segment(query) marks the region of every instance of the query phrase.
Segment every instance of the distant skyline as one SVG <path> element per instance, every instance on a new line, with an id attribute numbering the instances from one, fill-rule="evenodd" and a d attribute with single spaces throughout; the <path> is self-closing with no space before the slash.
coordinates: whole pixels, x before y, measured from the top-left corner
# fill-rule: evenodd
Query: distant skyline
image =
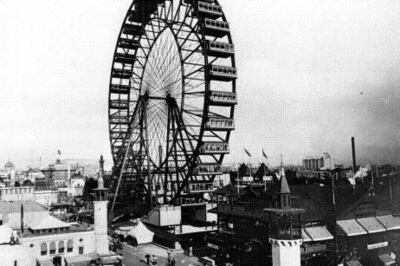
<path id="1" fill-rule="evenodd" d="M 231 154 L 226 157 L 225 163 L 241 161 L 250 162 L 243 149 L 249 150 L 253 156 L 252 163 L 256 164 L 262 160 L 261 148 L 265 150 L 271 165 L 279 165 L 281 153 L 285 163 L 300 164 L 303 158 L 329 152 L 338 163 L 349 164 L 351 158 L 350 137 L 355 136 L 358 162 L 400 163 L 400 155 L 400 2 L 385 0 L 305 0 L 300 2 L 263 0 L 220 0 L 230 24 L 236 49 L 239 103 L 235 111 L 236 128 L 231 137 Z M 131 0 L 67 0 L 0 0 L 0 114 L 0 166 L 10 159 L 19 167 L 31 165 L 41 157 L 43 164 L 56 160 L 58 150 L 62 150 L 62 157 L 96 159 L 103 153 L 106 161 L 111 162 L 107 113 L 109 76 L 114 48 L 121 24 Z"/>

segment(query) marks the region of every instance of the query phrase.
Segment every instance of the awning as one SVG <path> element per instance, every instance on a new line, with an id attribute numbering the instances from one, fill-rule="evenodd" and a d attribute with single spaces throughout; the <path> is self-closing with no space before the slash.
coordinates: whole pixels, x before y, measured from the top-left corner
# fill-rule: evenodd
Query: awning
<path id="1" fill-rule="evenodd" d="M 379 221 L 380 222 L 385 226 L 387 230 L 399 230 L 400 228 L 400 217 L 396 217 L 392 215 L 387 215 L 383 216 L 378 216 L 376 217 Z"/>
<path id="2" fill-rule="evenodd" d="M 84 266 L 89 265 L 89 264 L 93 259 L 93 257 L 89 255 L 79 255 L 77 256 L 69 257 L 65 257 L 65 260 L 68 266 Z"/>
<path id="3" fill-rule="evenodd" d="M 357 219 L 357 222 L 362 225 L 361 226 L 366 229 L 368 233 L 374 233 L 385 232 L 386 230 L 380 222 L 374 217 L 368 217 L 366 218 L 361 218 Z"/>
<path id="4" fill-rule="evenodd" d="M 120 261 L 117 257 L 118 256 L 108 256 L 104 257 L 100 257 L 100 261 L 102 265 L 115 265 L 121 262 Z"/>
<path id="5" fill-rule="evenodd" d="M 364 266 L 357 260 L 351 260 L 353 261 L 348 261 L 344 264 L 347 266 Z"/>
<path id="6" fill-rule="evenodd" d="M 367 233 L 355 219 L 350 219 L 352 220 L 341 220 L 337 221 L 337 225 L 345 232 L 347 236 L 354 236 L 363 235 L 367 234 Z"/>
<path id="7" fill-rule="evenodd" d="M 334 238 L 330 232 L 329 232 L 325 226 L 313 226 L 311 227 L 306 227 L 305 230 L 307 234 L 311 237 L 312 241 L 323 241 L 330 240 L 334 239 Z"/>
<path id="8" fill-rule="evenodd" d="M 40 260 L 36 261 L 38 262 L 38 265 L 43 266 L 54 266 L 53 262 L 49 259 L 42 259 L 44 260 Z"/>
<path id="9" fill-rule="evenodd" d="M 394 258 L 389 255 L 390 254 L 384 253 L 386 254 L 382 254 L 377 257 L 382 261 L 385 266 L 394 265 L 396 262 Z"/>
<path id="10" fill-rule="evenodd" d="M 311 242 L 312 240 L 312 239 L 307 233 L 304 229 L 301 229 L 302 237 L 303 242 Z"/>
<path id="11" fill-rule="evenodd" d="M 136 239 L 137 243 L 140 244 L 144 244 L 153 242 L 154 233 L 147 228 L 140 220 L 137 225 L 129 227 L 129 228 L 129 231 L 128 232 L 124 231 L 126 234 Z M 121 229 L 126 230 L 128 227 L 124 227 Z"/>

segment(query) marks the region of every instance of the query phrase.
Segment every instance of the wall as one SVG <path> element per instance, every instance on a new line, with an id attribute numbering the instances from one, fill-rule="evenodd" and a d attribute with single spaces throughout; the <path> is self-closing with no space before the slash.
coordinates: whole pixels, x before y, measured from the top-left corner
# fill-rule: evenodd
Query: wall
<path id="1" fill-rule="evenodd" d="M 272 240 L 272 254 L 273 266 L 300 266 L 301 264 L 301 258 L 300 249 L 301 241 L 299 240 Z"/>
<path id="2" fill-rule="evenodd" d="M 21 201 L 34 200 L 34 187 L 3 187 L 5 188 L 0 188 L 0 200 L 7 201 Z"/>
<path id="3" fill-rule="evenodd" d="M 41 260 L 46 259 L 51 259 L 56 256 L 62 256 L 62 265 L 64 265 L 64 257 L 71 257 L 79 255 L 79 247 L 84 247 L 84 254 L 95 252 L 95 238 L 94 231 L 92 230 L 90 231 L 72 232 L 68 233 L 58 234 L 41 235 L 25 237 L 20 239 L 22 246 L 26 247 L 34 257 Z M 56 242 L 56 254 L 49 254 L 49 248 L 51 242 Z M 46 243 L 48 248 L 47 255 L 41 255 L 41 243 Z M 67 241 L 72 239 L 73 243 L 73 252 L 67 252 Z M 64 241 L 64 245 L 65 249 L 63 253 L 59 253 L 58 247 L 60 241 Z"/>
<path id="4" fill-rule="evenodd" d="M 4 266 L 14 266 L 16 261 L 16 266 L 31 266 L 36 265 L 35 258 L 31 255 L 26 247 L 19 245 L 1 245 L 0 247 L 0 251 L 1 265 Z"/>

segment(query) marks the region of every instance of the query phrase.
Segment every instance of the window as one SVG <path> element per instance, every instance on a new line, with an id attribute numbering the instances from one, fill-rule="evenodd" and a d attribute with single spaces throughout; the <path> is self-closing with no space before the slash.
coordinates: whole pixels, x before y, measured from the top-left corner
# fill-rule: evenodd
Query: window
<path id="1" fill-rule="evenodd" d="M 40 246 L 41 250 L 41 255 L 44 256 L 42 255 L 47 255 L 47 244 L 46 243 L 42 243 Z"/>
<path id="2" fill-rule="evenodd" d="M 72 252 L 73 250 L 73 241 L 72 240 L 68 240 L 67 245 L 67 252 Z"/>
<path id="3" fill-rule="evenodd" d="M 50 251 L 50 254 L 55 254 L 56 252 L 56 246 L 55 242 L 51 242 L 50 245 L 50 249 L 49 247 Z"/>
<path id="4" fill-rule="evenodd" d="M 84 248 L 85 247 L 81 246 L 79 248 L 79 254 L 83 254 L 84 250 Z"/>
<path id="5" fill-rule="evenodd" d="M 58 246 L 58 253 L 64 253 L 65 250 L 64 241 L 59 241 Z"/>

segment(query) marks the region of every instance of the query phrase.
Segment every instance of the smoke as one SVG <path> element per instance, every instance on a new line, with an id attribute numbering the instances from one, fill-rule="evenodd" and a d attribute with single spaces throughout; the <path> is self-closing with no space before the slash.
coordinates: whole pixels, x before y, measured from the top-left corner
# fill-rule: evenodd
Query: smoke
<path id="1" fill-rule="evenodd" d="M 363 182 L 365 176 L 367 176 L 369 171 L 371 171 L 371 166 L 372 165 L 368 164 L 364 166 L 361 166 L 354 176 L 354 179 L 360 178 Z"/>

